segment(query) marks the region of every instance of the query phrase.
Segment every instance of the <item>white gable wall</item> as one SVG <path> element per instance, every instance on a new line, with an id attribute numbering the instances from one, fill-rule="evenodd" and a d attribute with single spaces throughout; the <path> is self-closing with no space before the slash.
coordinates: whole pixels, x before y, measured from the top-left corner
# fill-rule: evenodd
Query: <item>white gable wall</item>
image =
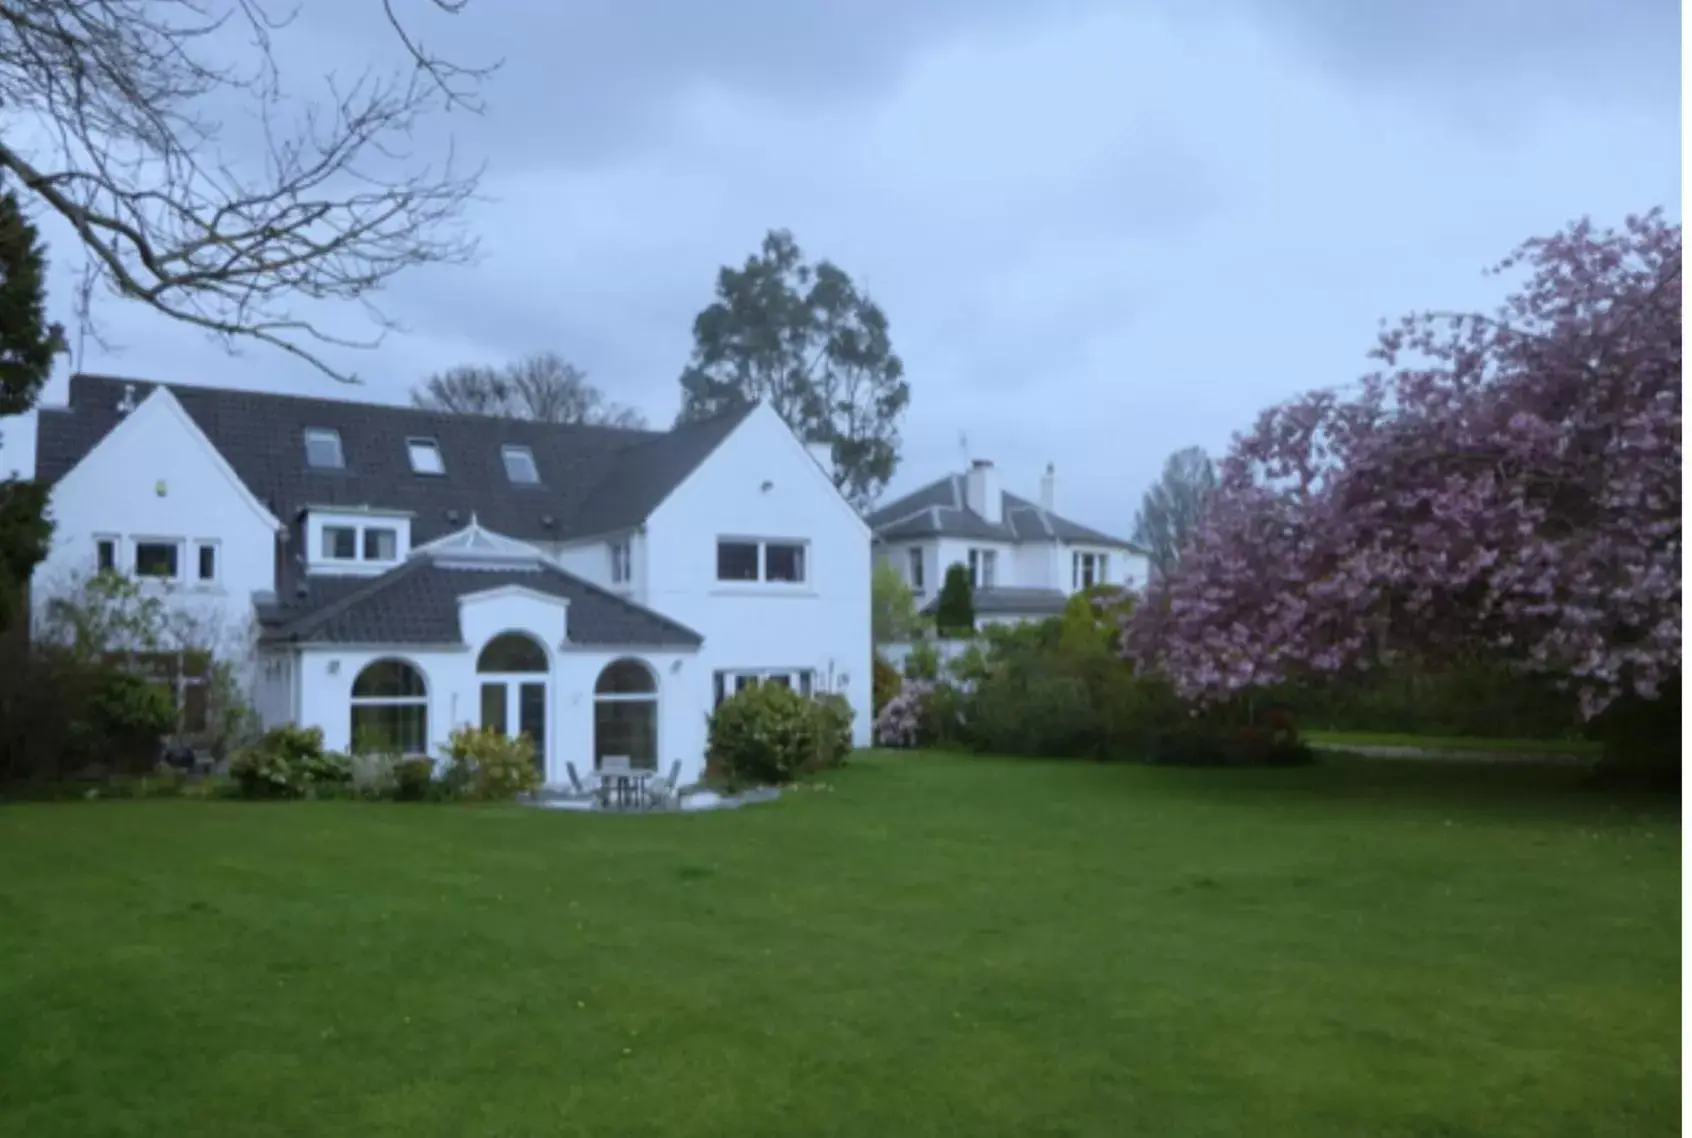
<path id="1" fill-rule="evenodd" d="M 158 587 L 217 634 L 214 651 L 244 650 L 252 631 L 252 593 L 274 589 L 275 522 L 250 495 L 168 391 L 154 391 L 52 488 L 48 506 L 55 525 L 50 551 L 31 579 L 37 607 L 59 590 L 96 571 L 96 536 L 118 537 L 118 569 L 132 570 L 136 538 L 180 540 L 181 584 Z M 196 581 L 195 540 L 216 541 L 217 580 L 206 586 Z"/>
<path id="2" fill-rule="evenodd" d="M 705 641 L 695 665 L 704 672 L 688 689 L 696 693 L 695 722 L 702 724 L 710 709 L 713 670 L 812 669 L 819 689 L 832 687 L 847 696 L 855 711 L 854 740 L 867 746 L 871 727 L 870 540 L 867 527 L 773 410 L 760 405 L 652 514 L 646 526 L 644 559 L 648 583 L 643 602 L 700 633 Z M 803 585 L 717 581 L 718 536 L 745 539 L 796 540 L 807 543 L 807 580 Z"/>

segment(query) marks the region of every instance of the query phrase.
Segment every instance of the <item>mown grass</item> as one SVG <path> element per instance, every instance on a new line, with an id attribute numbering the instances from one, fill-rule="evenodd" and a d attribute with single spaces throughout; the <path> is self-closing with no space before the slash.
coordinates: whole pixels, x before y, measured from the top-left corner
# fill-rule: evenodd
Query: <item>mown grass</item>
<path id="1" fill-rule="evenodd" d="M 24 1135 L 944 1135 L 1421 1135 L 1644 1136 L 1676 1133 L 1679 1095 L 1679 839 L 1672 806 L 1581 791 L 1576 770 L 1341 761 L 1293 770 L 1191 770 L 939 756 L 878 755 L 772 805 L 700 816 L 600 817 L 517 808 L 146 801 L 0 807 L 0 1133 Z"/>
<path id="2" fill-rule="evenodd" d="M 1309 731 L 1304 734 L 1308 742 L 1323 749 L 1343 749 L 1364 746 L 1414 747 L 1429 751 L 1494 752 L 1527 755 L 1549 754 L 1598 758 L 1604 750 L 1600 742 L 1583 739 L 1503 738 L 1467 736 L 1438 736 L 1376 732 Z"/>

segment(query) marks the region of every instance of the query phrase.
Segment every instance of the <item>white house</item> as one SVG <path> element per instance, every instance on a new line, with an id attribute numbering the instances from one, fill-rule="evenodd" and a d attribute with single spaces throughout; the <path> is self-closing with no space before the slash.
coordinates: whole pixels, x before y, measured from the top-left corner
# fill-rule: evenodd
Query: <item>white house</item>
<path id="1" fill-rule="evenodd" d="M 891 564 L 902 574 L 924 612 L 933 612 L 948 567 L 959 563 L 969 570 L 978 625 L 1043 619 L 1061 611 L 1071 594 L 1100 583 L 1143 588 L 1149 571 L 1146 552 L 1132 543 L 1069 520 L 1055 512 L 1055 469 L 1047 466 L 1038 504 L 1001 490 L 998 469 L 989 460 L 975 460 L 965 473 L 950 474 L 870 514 L 876 559 Z"/>
<path id="2" fill-rule="evenodd" d="M 609 753 L 663 769 L 678 759 L 689 782 L 701 772 L 707 714 L 726 694 L 756 682 L 845 695 L 855 711 L 854 740 L 867 745 L 870 730 L 869 531 L 804 445 L 762 404 L 665 432 L 525 422 L 382 405 L 73 375 L 65 407 L 42 407 L 37 423 L 36 476 L 51 486 L 54 545 L 31 584 L 38 606 L 64 582 L 102 568 L 137 574 L 222 631 L 217 650 L 239 659 L 264 723 L 319 725 L 330 748 L 348 749 L 363 732 L 382 732 L 411 752 L 435 752 L 457 724 L 478 724 L 533 736 L 548 784 L 565 783 L 567 762 L 584 772 Z"/>

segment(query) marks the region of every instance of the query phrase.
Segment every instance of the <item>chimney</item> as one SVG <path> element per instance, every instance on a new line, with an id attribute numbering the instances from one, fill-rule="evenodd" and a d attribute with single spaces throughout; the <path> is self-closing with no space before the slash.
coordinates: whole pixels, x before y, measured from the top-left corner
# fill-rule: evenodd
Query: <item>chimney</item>
<path id="1" fill-rule="evenodd" d="M 1002 497 L 999 485 L 998 472 L 990 460 L 978 459 L 973 461 L 967 476 L 966 501 L 969 508 L 990 523 L 996 525 L 1002 523 Z"/>
<path id="2" fill-rule="evenodd" d="M 1043 510 L 1049 513 L 1055 512 L 1055 465 L 1049 462 L 1040 483 L 1040 505 Z"/>

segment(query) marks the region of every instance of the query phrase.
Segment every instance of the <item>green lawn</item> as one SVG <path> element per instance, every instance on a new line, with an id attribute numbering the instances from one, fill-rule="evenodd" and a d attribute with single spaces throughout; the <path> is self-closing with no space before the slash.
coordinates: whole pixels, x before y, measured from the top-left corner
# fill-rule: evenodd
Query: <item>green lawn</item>
<path id="1" fill-rule="evenodd" d="M 1311 745 L 1326 749 L 1342 749 L 1360 746 L 1417 747 L 1432 751 L 1504 752 L 1528 755 L 1541 754 L 1574 755 L 1596 758 L 1602 753 L 1602 743 L 1581 739 L 1553 739 L 1503 738 L 1461 736 L 1434 736 L 1394 733 L 1310 731 L 1304 734 Z"/>
<path id="2" fill-rule="evenodd" d="M 1577 770 L 1349 760 L 1298 770 L 1196 770 L 946 757 L 877 756 L 773 805 L 701 816 L 598 817 L 516 808 L 107 801 L 0 808 L 0 1133 L 23 1136 L 516 1135 L 1033 1135 L 1644 1136 L 1676 1134 L 1679 1120 L 1679 825 L 1671 806 L 1576 792 Z"/>

